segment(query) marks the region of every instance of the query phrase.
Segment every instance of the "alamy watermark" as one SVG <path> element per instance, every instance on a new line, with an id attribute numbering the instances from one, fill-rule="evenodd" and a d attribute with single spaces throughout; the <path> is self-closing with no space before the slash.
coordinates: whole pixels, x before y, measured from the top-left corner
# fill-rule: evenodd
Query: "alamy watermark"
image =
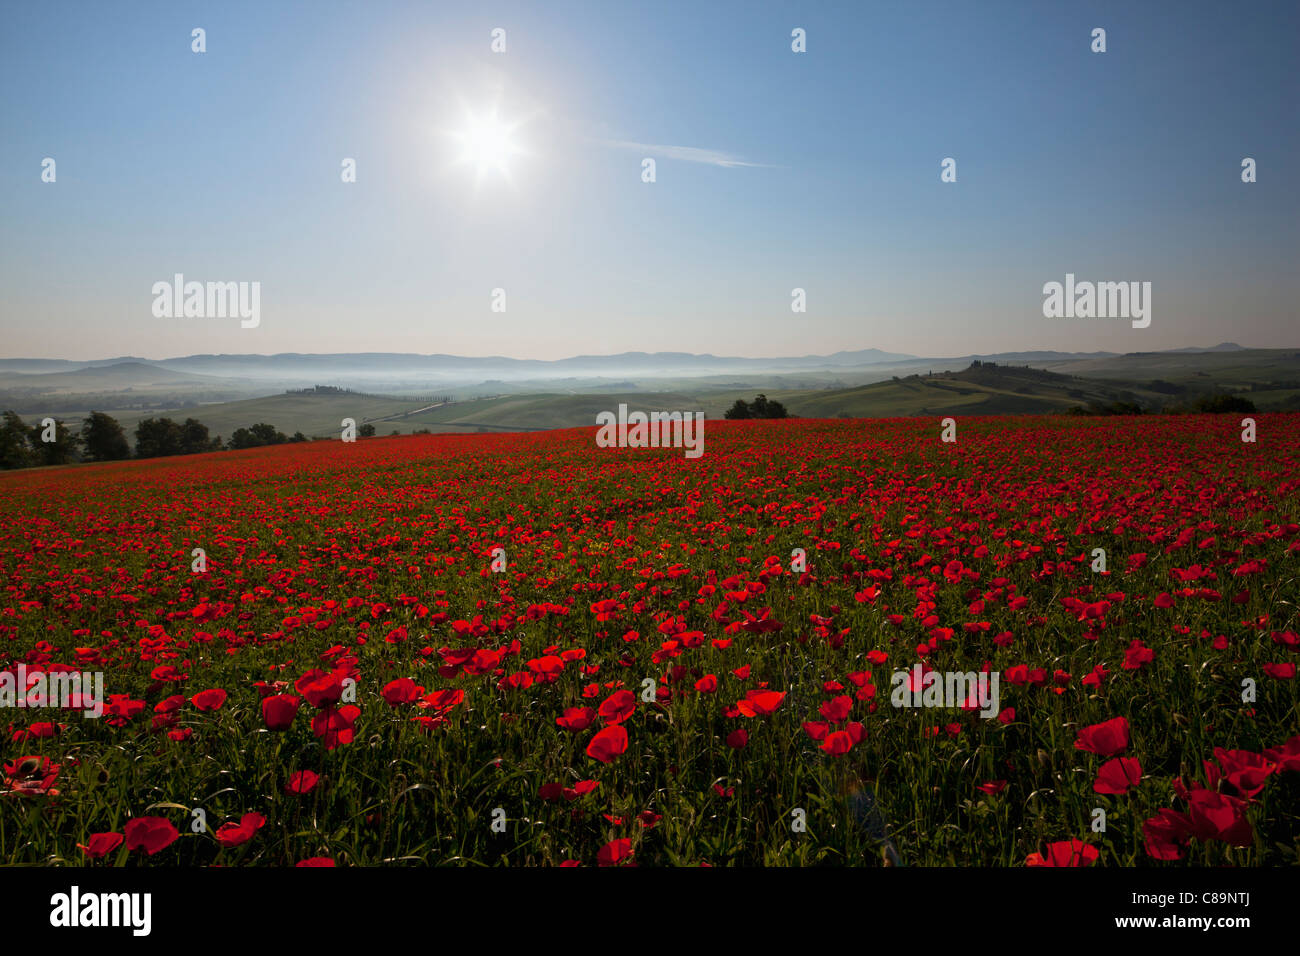
<path id="1" fill-rule="evenodd" d="M 627 404 L 619 404 L 617 416 L 612 411 L 603 411 L 597 414 L 596 423 L 600 428 L 596 437 L 597 447 L 657 448 L 666 447 L 685 448 L 685 458 L 700 458 L 704 452 L 704 430 L 705 414 L 701 412 L 628 412 Z"/>
<path id="2" fill-rule="evenodd" d="M 1042 290 L 1044 295 L 1043 316 L 1049 318 L 1131 318 L 1133 328 L 1147 328 L 1151 323 L 1151 282 L 1075 282 L 1075 275 L 1067 272 L 1064 284 L 1053 281 L 1045 283 Z"/>
<path id="3" fill-rule="evenodd" d="M 136 937 L 148 936 L 151 931 L 151 894 L 147 892 L 114 893 L 104 892 L 81 892 L 79 886 L 73 885 L 67 893 L 56 893 L 51 898 L 50 926 L 57 928 L 103 927 L 129 928 Z"/>
<path id="4" fill-rule="evenodd" d="M 241 318 L 241 328 L 256 328 L 260 323 L 260 281 L 201 282 L 184 280 L 184 274 L 176 273 L 172 282 L 160 281 L 153 284 L 151 292 L 155 296 L 151 313 L 157 318 Z"/>
<path id="5" fill-rule="evenodd" d="M 82 710 L 84 717 L 98 719 L 104 713 L 104 674 L 100 672 L 54 671 L 35 670 L 29 673 L 26 664 L 18 664 L 15 670 L 0 671 L 0 708 L 49 708 Z"/>
<path id="6" fill-rule="evenodd" d="M 907 707 L 979 709 L 980 715 L 986 719 L 996 717 L 1000 711 L 999 672 L 923 672 L 922 664 L 916 664 L 911 671 L 895 671 L 891 678 L 891 704 L 897 708 Z"/>

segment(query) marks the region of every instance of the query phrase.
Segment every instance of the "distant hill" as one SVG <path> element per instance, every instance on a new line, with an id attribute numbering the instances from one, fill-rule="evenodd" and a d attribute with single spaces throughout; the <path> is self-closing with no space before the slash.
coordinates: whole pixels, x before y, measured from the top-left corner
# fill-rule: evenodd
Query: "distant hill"
<path id="1" fill-rule="evenodd" d="M 47 360 L 0 360 L 0 410 L 13 409 L 32 422 L 49 413 L 72 421 L 95 409 L 115 415 L 129 431 L 144 417 L 197 418 L 221 436 L 263 420 L 290 434 L 336 435 L 342 417 L 373 421 L 379 432 L 547 429 L 591 425 L 598 411 L 614 410 L 620 402 L 645 411 L 701 411 L 716 419 L 737 399 L 751 400 L 759 391 L 785 404 L 792 414 L 805 417 L 1052 413 L 1090 404 L 1133 403 L 1151 411 L 1217 391 L 1247 396 L 1261 411 L 1300 409 L 1300 350 L 1248 349 L 1225 342 L 1210 348 L 1127 354 L 1033 351 L 964 358 L 906 358 L 872 349 L 790 359 L 737 359 L 674 353 L 628 353 L 618 356 L 581 356 L 555 363 L 439 356 L 383 355 L 192 356 L 164 363 L 129 360 L 51 370 Z M 482 377 L 459 380 L 476 361 L 505 363 Z M 312 385 L 342 386 L 352 393 L 284 394 Z M 458 368 L 448 385 L 448 374 L 419 370 L 419 366 Z M 430 409 L 433 395 L 450 395 L 454 402 Z M 782 368 L 744 367 L 761 362 L 784 363 Z M 388 362 L 409 366 L 394 371 Z M 258 367 L 258 375 L 238 376 Z"/>
<path id="2" fill-rule="evenodd" d="M 176 370 L 138 361 L 126 361 L 112 364 L 85 366 L 67 370 L 0 370 L 0 408 L 38 416 L 46 414 L 63 415 L 95 409 L 146 407 L 158 408 L 225 400 L 250 395 L 250 387 L 216 377 Z"/>
<path id="3" fill-rule="evenodd" d="M 1213 380 L 1226 388 L 1249 387 L 1254 383 L 1300 379 L 1300 349 L 1249 349 L 1217 347 L 1213 349 L 1133 353 L 1105 358 L 1089 358 L 1053 363 L 1050 368 L 1057 372 L 1093 378 L 1158 379 L 1177 381 Z"/>
<path id="4" fill-rule="evenodd" d="M 1245 353 L 1221 352 L 1215 362 L 1208 351 L 1175 363 L 1166 352 L 1154 365 L 1142 362 L 1141 357 L 1123 356 L 1118 370 L 1158 370 L 1168 377 L 1070 374 L 1030 367 L 984 362 L 954 372 L 908 375 L 851 389 L 769 393 L 800 417 L 880 417 L 926 415 L 986 415 L 1055 413 L 1093 405 L 1134 404 L 1149 412 L 1190 403 L 1201 395 L 1224 392 L 1248 398 L 1261 411 L 1300 410 L 1300 352 L 1275 354 L 1268 360 L 1258 356 L 1254 364 L 1236 364 Z"/>
<path id="5" fill-rule="evenodd" d="M 1245 348 L 1235 343 L 1228 342 L 1207 348 L 1186 348 L 1169 350 L 1175 352 L 1220 352 L 1243 351 Z"/>
<path id="6" fill-rule="evenodd" d="M 91 392 L 136 378 L 129 387 L 180 381 L 161 378 L 156 370 L 207 377 L 209 383 L 242 392 L 245 397 L 322 384 L 344 386 L 373 393 L 416 394 L 453 387 L 483 395 L 485 383 L 500 383 L 499 391 L 542 392 L 624 389 L 630 382 L 637 390 L 678 391 L 682 382 L 706 381 L 715 386 L 730 380 L 762 388 L 800 380 L 812 387 L 835 384 L 835 378 L 849 379 L 845 385 L 859 385 L 895 374 L 962 369 L 974 360 L 1032 365 L 1080 375 L 1102 367 L 1123 378 L 1137 358 L 1156 364 L 1208 355 L 1211 360 L 1283 351 L 1245 349 L 1231 342 L 1205 349 L 1191 348 L 1127 356 L 1106 352 L 1063 352 L 1044 350 L 943 357 L 921 357 L 871 348 L 817 355 L 754 358 L 680 352 L 628 352 L 610 355 L 581 355 L 555 360 L 518 359 L 500 356 L 364 352 L 348 353 L 206 354 L 151 360 L 128 357 L 82 362 L 47 359 L 0 359 L 0 389 L 19 386 L 14 376 L 65 374 L 80 376 L 78 381 L 45 380 L 45 385 L 59 391 Z M 110 379 L 93 374 L 105 368 Z M 39 386 L 39 381 L 27 381 L 23 387 Z"/>
<path id="7" fill-rule="evenodd" d="M 187 383 L 201 384 L 212 381 L 211 377 L 167 368 L 135 360 L 107 365 L 87 366 L 72 370 L 19 372 L 13 371 L 0 371 L 0 388 L 25 388 L 51 392 L 82 391 L 119 388 L 130 388 Z"/>
<path id="8" fill-rule="evenodd" d="M 396 386 L 421 382 L 470 383 L 492 380 L 508 382 L 599 377 L 609 379 L 689 377 L 745 372 L 853 367 L 907 359 L 907 355 L 870 349 L 827 356 L 748 358 L 674 352 L 632 352 L 610 355 L 583 355 L 557 360 L 516 359 L 499 356 L 475 357 L 434 354 L 381 353 L 242 355 L 199 355 L 158 361 L 163 367 L 212 375 L 305 384 L 327 381 L 376 383 L 386 381 Z"/>
<path id="9" fill-rule="evenodd" d="M 615 411 L 620 402 L 640 411 L 703 411 L 711 419 L 721 419 L 736 398 L 753 399 L 754 389 L 661 392 L 508 394 L 429 406 L 409 400 L 333 394 L 282 395 L 179 410 L 170 417 L 191 415 L 208 424 L 211 432 L 228 436 L 234 429 L 265 420 L 288 434 L 298 430 L 311 437 L 336 434 L 343 416 L 373 422 L 379 434 L 425 430 L 437 432 L 514 431 L 593 426 L 597 412 Z M 1212 381 L 1195 379 L 1187 383 L 1090 378 L 1028 367 L 982 362 L 956 371 L 901 376 L 857 387 L 825 389 L 769 389 L 766 396 L 784 403 L 791 414 L 806 418 L 944 416 L 1065 413 L 1074 408 L 1127 402 L 1153 412 L 1167 405 L 1185 404 L 1201 394 L 1221 389 Z M 1262 409 L 1300 408 L 1300 387 L 1274 389 L 1258 382 L 1234 391 L 1246 395 Z M 122 419 L 133 425 L 139 414 Z"/>
<path id="10" fill-rule="evenodd" d="M 33 373 L 73 371 L 85 368 L 129 363 L 158 364 L 150 360 L 137 357 L 124 356 L 113 358 L 83 361 L 58 359 L 4 358 L 0 357 L 0 373 L 9 372 L 24 372 Z"/>
<path id="11" fill-rule="evenodd" d="M 908 376 L 850 389 L 775 395 L 792 413 L 801 417 L 897 417 L 921 415 L 976 415 L 1061 413 L 1073 407 L 1124 401 L 1150 405 L 1162 404 L 1167 397 L 1135 383 L 1111 383 L 1064 375 L 1040 369 L 984 363 L 954 372 Z"/>

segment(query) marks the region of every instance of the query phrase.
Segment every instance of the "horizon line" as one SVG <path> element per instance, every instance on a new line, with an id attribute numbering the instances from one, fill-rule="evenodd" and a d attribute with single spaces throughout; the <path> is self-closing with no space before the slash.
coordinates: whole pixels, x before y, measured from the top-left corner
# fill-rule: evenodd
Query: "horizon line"
<path id="1" fill-rule="evenodd" d="M 761 361 L 831 358 L 848 353 L 873 351 L 901 357 L 868 364 L 884 364 L 914 360 L 937 360 L 1030 353 L 1073 355 L 1119 356 L 1194 351 L 1207 352 L 1230 347 L 1224 351 L 1283 351 L 1300 346 L 1251 346 L 1233 342 L 1221 342 L 1211 346 L 1184 345 L 1168 348 L 1121 352 L 1105 350 L 1089 350 L 1065 351 L 1058 349 L 1032 347 L 991 352 L 972 352 L 953 355 L 922 355 L 889 351 L 875 347 L 844 349 L 828 353 L 788 354 L 769 356 L 720 355 L 711 352 L 655 351 L 632 350 L 610 353 L 582 353 L 551 359 L 525 358 L 503 355 L 470 355 L 438 352 L 356 351 L 316 352 L 200 352 L 156 358 L 137 355 L 121 355 L 96 358 L 72 358 L 41 356 L 22 356 L 0 357 L 0 362 L 47 361 L 72 362 L 165 362 L 204 357 L 221 358 L 253 358 L 359 356 L 379 356 L 386 355 L 423 358 L 446 358 L 491 361 L 554 363 L 584 359 L 605 359 L 626 356 L 646 356 L 669 355 L 726 360 Z"/>

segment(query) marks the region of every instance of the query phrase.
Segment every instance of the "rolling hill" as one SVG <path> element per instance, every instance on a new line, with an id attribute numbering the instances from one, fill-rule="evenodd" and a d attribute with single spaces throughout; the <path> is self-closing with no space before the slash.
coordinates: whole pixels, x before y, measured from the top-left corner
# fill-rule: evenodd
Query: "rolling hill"
<path id="1" fill-rule="evenodd" d="M 114 415 L 130 435 L 140 419 L 165 416 L 178 421 L 194 417 L 208 426 L 210 434 L 229 438 L 235 429 L 265 422 L 290 435 L 337 436 L 342 418 L 373 424 L 379 433 L 535 430 L 593 425 L 597 412 L 616 410 L 620 402 L 643 411 L 702 411 L 710 418 L 719 419 L 737 399 L 750 400 L 759 392 L 785 404 L 791 415 L 816 418 L 987 415 L 1064 413 L 1075 407 L 1127 403 L 1152 412 L 1217 391 L 1247 396 L 1261 411 L 1300 410 L 1300 351 L 1245 349 L 1228 344 L 1211 349 L 1119 355 L 1017 352 L 1014 365 L 1000 359 L 912 359 L 859 367 L 820 367 L 766 373 L 736 372 L 657 379 L 570 377 L 544 384 L 486 380 L 443 403 L 428 394 L 437 386 L 422 380 L 423 394 L 368 394 L 327 390 L 266 394 L 266 383 L 242 382 L 130 360 L 61 371 L 0 372 L 0 408 L 14 408 L 31 422 L 48 413 L 73 422 L 95 409 Z M 844 353 L 852 361 L 861 353 Z"/>

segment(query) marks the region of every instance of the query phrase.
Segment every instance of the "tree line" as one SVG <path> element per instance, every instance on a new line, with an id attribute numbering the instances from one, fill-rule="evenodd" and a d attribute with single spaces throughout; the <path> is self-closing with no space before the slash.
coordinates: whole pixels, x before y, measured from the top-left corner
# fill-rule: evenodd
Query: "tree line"
<path id="1" fill-rule="evenodd" d="M 69 464 L 80 461 L 106 461 L 153 458 L 309 441 L 300 430 L 289 437 L 266 422 L 236 429 L 229 440 L 224 442 L 221 436 L 210 437 L 208 426 L 191 417 L 180 423 L 168 418 L 151 418 L 140 421 L 135 428 L 135 447 L 134 454 L 121 423 L 104 412 L 92 412 L 74 433 L 65 422 L 49 419 L 29 427 L 15 411 L 5 411 L 0 426 L 0 468 L 7 469 Z M 361 438 L 375 435 L 375 426 L 366 423 L 357 429 Z"/>
<path id="2" fill-rule="evenodd" d="M 772 400 L 768 400 L 764 394 L 758 394 L 753 402 L 747 402 L 739 399 L 725 412 L 724 417 L 733 420 L 788 418 L 788 412 L 782 403 Z"/>

